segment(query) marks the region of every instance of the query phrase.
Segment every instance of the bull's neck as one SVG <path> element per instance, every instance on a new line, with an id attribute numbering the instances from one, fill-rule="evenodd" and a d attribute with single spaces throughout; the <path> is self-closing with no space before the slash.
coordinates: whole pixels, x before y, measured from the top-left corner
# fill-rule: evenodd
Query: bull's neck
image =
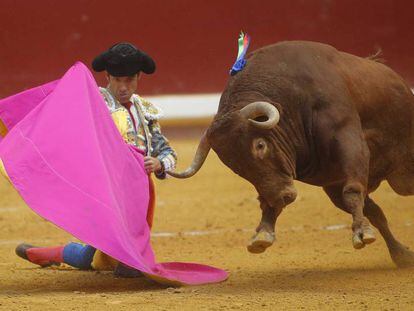
<path id="1" fill-rule="evenodd" d="M 308 170 L 312 167 L 311 158 L 311 152 L 312 148 L 310 138 L 310 133 L 311 119 L 310 124 L 306 124 L 304 120 L 308 120 L 308 118 L 304 117 L 303 112 L 297 107 L 283 107 L 283 114 L 280 120 L 279 125 L 273 132 L 274 137 L 280 149 L 285 155 L 289 168 L 292 173 L 292 178 L 300 180 L 303 176 L 308 174 Z"/>

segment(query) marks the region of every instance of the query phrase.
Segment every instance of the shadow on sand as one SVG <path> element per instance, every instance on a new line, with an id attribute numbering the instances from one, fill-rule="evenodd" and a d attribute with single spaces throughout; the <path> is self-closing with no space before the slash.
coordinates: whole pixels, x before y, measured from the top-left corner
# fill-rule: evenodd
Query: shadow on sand
<path id="1" fill-rule="evenodd" d="M 294 269 L 250 270 L 246 270 L 238 272 L 230 272 L 229 280 L 220 284 L 198 287 L 213 293 L 216 287 L 219 293 L 251 293 L 253 288 L 258 291 L 315 292 L 322 292 L 331 293 L 340 291 L 359 290 L 367 291 L 371 289 L 376 291 L 385 286 L 392 286 L 405 280 L 413 279 L 414 269 L 398 269 L 390 265 L 365 268 L 359 267 L 339 267 L 330 269 L 324 268 Z M 28 268 L 19 270 L 18 276 L 27 271 L 27 277 L 12 279 L 6 279 L 0 286 L 0 294 L 10 294 L 14 295 L 25 294 L 43 294 L 53 292 L 75 292 L 80 291 L 88 294 L 113 292 L 124 293 L 128 292 L 157 291 L 163 290 L 167 287 L 156 283 L 144 277 L 131 279 L 115 278 L 111 272 L 104 272 L 82 271 L 70 269 L 56 269 Z"/>
<path id="2" fill-rule="evenodd" d="M 111 272 L 82 271 L 78 270 L 61 268 L 27 268 L 23 269 L 16 269 L 16 272 L 19 271 L 18 276 L 27 273 L 27 276 L 3 280 L 0 285 L 0 294 L 42 294 L 54 292 L 81 292 L 90 294 L 97 293 L 114 292 L 149 291 L 153 291 L 165 289 L 168 286 L 164 286 L 144 277 L 134 278 L 116 278 Z"/>

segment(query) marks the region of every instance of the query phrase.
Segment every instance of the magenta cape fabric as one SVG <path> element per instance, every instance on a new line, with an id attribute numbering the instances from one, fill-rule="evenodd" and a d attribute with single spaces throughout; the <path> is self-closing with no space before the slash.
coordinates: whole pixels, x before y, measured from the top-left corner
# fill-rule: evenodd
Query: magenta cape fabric
<path id="1" fill-rule="evenodd" d="M 227 277 L 226 271 L 203 265 L 184 263 L 156 263 L 150 243 L 150 231 L 146 221 L 146 217 L 149 199 L 149 184 L 148 177 L 144 169 L 142 155 L 134 148 L 124 143 L 114 123 L 92 76 L 86 66 L 77 62 L 61 79 L 21 93 L 0 101 L 0 118 L 10 132 L 0 141 L 0 157 L 13 184 L 30 208 L 40 215 L 76 237 L 120 261 L 155 277 L 183 284 L 200 284 L 224 281 Z"/>

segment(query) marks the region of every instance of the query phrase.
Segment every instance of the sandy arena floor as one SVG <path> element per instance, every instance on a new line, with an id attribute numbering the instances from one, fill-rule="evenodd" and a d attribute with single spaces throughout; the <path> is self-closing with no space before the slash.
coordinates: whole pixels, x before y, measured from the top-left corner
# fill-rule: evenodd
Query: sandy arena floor
<path id="1" fill-rule="evenodd" d="M 351 242 L 350 217 L 334 207 L 320 189 L 298 183 L 299 198 L 281 216 L 277 225 L 277 243 L 263 254 L 257 255 L 248 253 L 245 246 L 259 220 L 260 215 L 254 188 L 226 168 L 212 152 L 201 172 L 190 180 L 169 180 L 158 183 L 158 206 L 156 210 L 153 244 L 159 261 L 191 261 L 210 264 L 227 269 L 231 274 L 228 281 L 215 285 L 179 288 L 166 288 L 144 279 L 117 279 L 110 273 L 82 272 L 65 267 L 40 269 L 14 255 L 14 246 L 23 241 L 50 246 L 64 243 L 73 238 L 31 212 L 6 182 L 0 180 L 0 310 L 214 310 L 237 309 L 290 310 L 342 309 L 355 310 L 414 310 L 414 269 L 397 270 L 392 263 L 384 242 L 379 236 L 376 242 L 359 251 L 353 249 Z M 373 197 L 384 208 L 395 235 L 403 242 L 414 247 L 414 197 L 399 197 L 384 183 Z M 171 140 L 180 155 L 180 168 L 190 163 L 197 140 Z M 158 233 L 170 233 L 165 237 Z"/>

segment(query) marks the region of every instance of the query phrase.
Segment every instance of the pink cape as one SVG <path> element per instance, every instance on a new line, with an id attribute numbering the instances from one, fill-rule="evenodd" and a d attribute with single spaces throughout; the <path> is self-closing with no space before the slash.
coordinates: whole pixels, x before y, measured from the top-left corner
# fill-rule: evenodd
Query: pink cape
<path id="1" fill-rule="evenodd" d="M 143 157 L 138 151 L 124 142 L 114 123 L 99 91 L 95 81 L 86 66 L 78 62 L 59 80 L 23 92 L 0 101 L 0 118 L 9 130 L 8 134 L 0 141 L 0 157 L 14 186 L 31 209 L 82 241 L 93 246 L 123 263 L 140 270 L 155 280 L 165 283 L 193 285 L 224 281 L 229 276 L 225 271 L 204 265 L 185 263 L 156 263 L 153 251 L 150 244 L 150 232 L 146 219 L 149 197 L 149 181 L 143 165 Z"/>

